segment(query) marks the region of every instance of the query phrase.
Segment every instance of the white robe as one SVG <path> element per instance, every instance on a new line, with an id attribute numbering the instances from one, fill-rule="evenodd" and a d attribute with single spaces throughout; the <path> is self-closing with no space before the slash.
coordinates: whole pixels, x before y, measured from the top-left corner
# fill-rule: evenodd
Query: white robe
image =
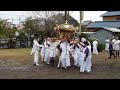
<path id="1" fill-rule="evenodd" d="M 45 53 L 45 47 L 46 46 L 42 45 L 41 52 L 40 53 L 42 61 L 44 61 Z"/>
<path id="2" fill-rule="evenodd" d="M 120 49 L 120 40 L 115 40 L 114 45 L 114 50 L 115 50 L 119 51 Z"/>
<path id="3" fill-rule="evenodd" d="M 70 51 L 71 57 L 74 57 L 75 50 L 73 49 L 73 45 L 70 45 Z"/>
<path id="4" fill-rule="evenodd" d="M 46 44 L 47 42 L 50 46 L 50 42 L 48 41 L 47 41 L 44 43 L 45 47 L 45 56 L 44 61 L 49 64 L 50 58 L 49 56 L 50 52 L 50 47 Z"/>
<path id="5" fill-rule="evenodd" d="M 112 42 L 113 46 L 113 50 L 115 50 L 115 41 L 117 40 L 113 39 Z"/>
<path id="6" fill-rule="evenodd" d="M 81 55 L 80 51 L 80 47 L 81 48 L 79 44 L 78 43 L 79 48 L 77 47 L 75 47 L 74 52 L 74 65 L 79 67 L 81 57 L 80 53 Z"/>
<path id="7" fill-rule="evenodd" d="M 109 49 L 109 41 L 111 40 L 107 39 L 104 41 L 106 42 L 105 46 L 105 50 L 108 51 Z"/>
<path id="8" fill-rule="evenodd" d="M 80 67 L 82 62 L 84 59 L 84 50 L 85 48 L 84 47 L 80 45 L 80 58 L 78 62 L 78 67 Z"/>
<path id="9" fill-rule="evenodd" d="M 35 40 L 34 39 L 33 44 L 32 52 L 34 55 L 34 63 L 38 63 L 38 57 L 39 59 L 38 55 L 39 51 L 39 47 L 41 47 L 41 45 L 39 45 L 39 43 Z"/>
<path id="10" fill-rule="evenodd" d="M 86 39 L 82 37 L 81 40 L 83 42 L 87 41 L 86 40 Z"/>
<path id="11" fill-rule="evenodd" d="M 65 42 L 64 42 L 60 44 L 60 48 L 62 49 L 61 57 L 62 61 L 61 59 L 62 63 L 63 68 L 64 67 L 71 66 L 70 61 L 70 55 L 69 51 L 70 53 L 70 48 L 69 43 Z"/>
<path id="12" fill-rule="evenodd" d="M 81 63 L 80 70 L 80 72 L 84 72 L 85 71 L 90 72 L 91 70 L 91 64 L 90 53 L 89 51 L 88 57 L 87 57 L 85 62 L 84 59 L 83 59 Z M 84 52 L 85 52 L 86 48 L 90 49 L 91 48 L 87 46 L 84 50 Z M 84 53 L 84 58 L 85 58 L 86 54 Z"/>
<path id="13" fill-rule="evenodd" d="M 94 40 L 96 41 L 93 41 L 93 54 L 94 54 L 98 55 L 97 44 L 98 46 L 98 41 Z"/>
<path id="14" fill-rule="evenodd" d="M 56 53 L 55 51 L 57 57 L 58 54 L 58 50 L 57 46 L 59 45 L 59 42 L 55 42 L 56 48 Z"/>
<path id="15" fill-rule="evenodd" d="M 56 57 L 56 53 L 57 49 L 56 51 L 57 47 L 55 42 L 51 42 L 50 45 L 50 52 L 49 56 L 52 57 Z"/>
<path id="16" fill-rule="evenodd" d="M 89 66 L 91 70 L 92 62 L 92 56 L 91 49 L 91 45 L 90 45 L 88 46 L 87 46 L 89 50 L 89 65 L 91 66 Z"/>

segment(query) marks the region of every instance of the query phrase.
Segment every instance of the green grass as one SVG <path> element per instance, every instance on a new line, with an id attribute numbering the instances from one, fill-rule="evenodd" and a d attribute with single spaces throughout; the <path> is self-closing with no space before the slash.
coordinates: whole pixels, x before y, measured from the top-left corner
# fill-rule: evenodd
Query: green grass
<path id="1" fill-rule="evenodd" d="M 0 59 L 8 59 L 6 60 L 11 59 L 15 60 L 13 61 L 23 62 L 27 62 L 29 60 L 33 60 L 33 54 L 32 56 L 30 55 L 31 49 L 32 48 L 20 48 L 18 49 L 0 49 Z"/>

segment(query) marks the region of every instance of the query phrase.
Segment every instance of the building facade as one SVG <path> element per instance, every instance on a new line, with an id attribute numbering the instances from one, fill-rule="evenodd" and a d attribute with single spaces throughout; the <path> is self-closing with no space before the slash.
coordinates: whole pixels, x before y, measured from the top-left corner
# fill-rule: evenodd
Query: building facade
<path id="1" fill-rule="evenodd" d="M 115 34 L 120 32 L 120 11 L 109 11 L 101 15 L 102 19 L 103 17 L 103 21 L 97 21 L 93 22 L 86 26 L 87 31 L 90 32 L 96 32 L 92 34 L 90 34 L 90 38 L 97 38 L 100 42 L 105 43 L 106 36 L 107 37 L 111 38 L 113 35 L 117 35 Z"/>

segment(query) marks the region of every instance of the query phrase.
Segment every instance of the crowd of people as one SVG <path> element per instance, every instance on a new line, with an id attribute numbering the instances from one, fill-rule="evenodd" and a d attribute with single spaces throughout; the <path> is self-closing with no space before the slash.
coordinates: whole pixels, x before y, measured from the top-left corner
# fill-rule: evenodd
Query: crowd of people
<path id="1" fill-rule="evenodd" d="M 71 40 L 67 38 L 66 37 L 59 40 L 56 38 L 55 37 L 51 38 L 47 37 L 49 38 L 44 39 L 43 43 L 40 46 L 39 42 L 38 44 L 39 38 L 35 38 L 33 42 L 33 47 L 31 53 L 31 55 L 34 54 L 34 60 L 33 65 L 35 65 L 39 66 L 39 51 L 40 53 L 41 61 L 45 62 L 48 66 L 50 63 L 53 67 L 55 65 L 56 57 L 59 57 L 58 62 L 57 68 L 58 67 L 65 68 L 65 69 L 71 66 L 72 66 L 71 61 L 71 56 L 74 60 L 74 64 L 73 65 L 79 68 L 80 68 L 80 72 L 83 73 L 83 72 L 88 73 L 91 71 L 92 62 L 91 61 L 91 45 L 89 41 L 87 39 L 83 38 L 81 40 L 77 38 L 73 40 Z"/>
<path id="2" fill-rule="evenodd" d="M 67 38 L 66 37 L 59 40 L 60 39 L 54 38 L 56 37 L 50 38 L 49 37 L 45 39 L 44 40 L 42 44 L 37 43 L 39 42 L 39 38 L 35 38 L 33 42 L 33 47 L 31 53 L 31 55 L 34 54 L 34 60 L 33 65 L 35 65 L 39 66 L 39 54 L 41 58 L 41 61 L 45 62 L 48 66 L 50 63 L 53 67 L 55 65 L 56 57 L 59 57 L 57 62 L 58 62 L 57 68 L 58 67 L 65 68 L 65 69 L 73 65 L 79 68 L 79 69 L 82 74 L 84 72 L 89 73 L 91 72 L 92 60 L 91 62 L 92 56 L 91 48 L 93 48 L 93 54 L 99 55 L 98 54 L 98 39 L 95 39 L 92 43 L 92 45 L 87 39 L 83 38 L 80 39 L 76 38 L 71 40 Z M 109 52 L 109 58 L 111 58 L 113 54 L 114 58 L 116 58 L 118 55 L 119 57 L 120 45 L 120 41 L 117 36 L 116 38 L 114 37 L 110 39 L 107 37 L 105 41 L 106 41 L 105 48 L 105 50 Z M 74 62 L 72 65 L 71 62 L 71 58 L 72 56 Z"/>
<path id="3" fill-rule="evenodd" d="M 109 57 L 110 60 L 113 55 L 115 59 L 117 57 L 119 56 L 120 46 L 120 41 L 118 37 L 116 37 L 112 36 L 114 37 L 110 38 L 107 37 L 105 41 L 106 41 L 105 50 L 108 51 L 110 56 Z"/>

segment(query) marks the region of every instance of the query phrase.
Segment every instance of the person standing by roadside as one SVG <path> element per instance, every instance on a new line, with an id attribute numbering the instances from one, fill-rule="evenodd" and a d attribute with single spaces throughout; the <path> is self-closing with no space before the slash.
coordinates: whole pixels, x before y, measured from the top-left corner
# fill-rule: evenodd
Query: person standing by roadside
<path id="1" fill-rule="evenodd" d="M 95 39 L 93 42 L 93 54 L 99 55 L 98 54 L 98 50 L 97 49 L 98 43 L 98 39 Z"/>
<path id="2" fill-rule="evenodd" d="M 113 47 L 112 39 L 110 39 L 109 46 L 109 56 L 110 54 L 109 59 L 111 59 L 112 54 L 114 56 L 114 60 L 115 58 Z"/>
<path id="3" fill-rule="evenodd" d="M 105 41 L 106 42 L 105 46 L 105 50 L 108 51 L 109 51 L 109 41 L 110 41 L 108 37 L 107 37 Z"/>
<path id="4" fill-rule="evenodd" d="M 118 37 L 116 37 L 116 39 L 114 43 L 115 47 L 114 45 L 115 53 L 116 58 L 118 56 L 119 56 L 120 45 L 120 41 Z"/>

